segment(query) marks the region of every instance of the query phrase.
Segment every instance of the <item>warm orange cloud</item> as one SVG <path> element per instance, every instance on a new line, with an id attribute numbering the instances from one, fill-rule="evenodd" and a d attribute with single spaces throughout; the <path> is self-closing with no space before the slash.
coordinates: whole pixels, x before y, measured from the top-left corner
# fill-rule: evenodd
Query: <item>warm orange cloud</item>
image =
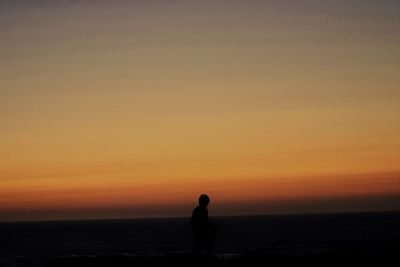
<path id="1" fill-rule="evenodd" d="M 3 186 L 0 196 L 0 211 L 50 209 L 55 210 L 72 209 L 121 208 L 150 207 L 159 205 L 172 207 L 195 203 L 198 195 L 204 191 L 212 196 L 216 204 L 220 203 L 236 203 L 240 202 L 263 203 L 292 200 L 335 198 L 376 195 L 400 194 L 400 173 L 374 173 L 372 174 L 358 174 L 294 177 L 216 177 L 212 179 L 199 177 L 183 180 L 166 179 L 165 176 L 153 181 L 135 180 L 120 182 L 114 181 L 112 176 L 102 182 L 86 181 L 71 183 L 59 181 L 55 183 L 34 180 L 29 183 L 25 180 L 19 184 L 10 182 L 7 186 Z M 148 216 L 153 215 L 149 209 Z M 63 180 L 69 179 L 64 176 Z"/>

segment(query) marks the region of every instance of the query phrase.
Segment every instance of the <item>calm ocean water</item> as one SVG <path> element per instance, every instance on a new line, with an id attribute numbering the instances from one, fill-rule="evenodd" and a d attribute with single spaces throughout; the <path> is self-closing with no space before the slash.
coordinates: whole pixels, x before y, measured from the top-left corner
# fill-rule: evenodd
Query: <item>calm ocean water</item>
<path id="1" fill-rule="evenodd" d="M 248 254 L 317 255 L 339 252 L 374 254 L 389 253 L 394 252 L 400 239 L 400 213 L 396 212 L 389 213 L 370 213 L 262 216 L 232 217 L 223 217 L 209 218 L 218 228 L 218 239 L 216 245 L 216 255 L 223 257 L 233 257 Z M 80 256 L 121 255 L 144 256 L 155 256 L 193 252 L 193 243 L 190 228 L 189 218 L 175 218 L 169 219 L 102 220 L 92 221 L 27 222 L 0 223 L 0 257 L 4 263 L 13 259 L 30 258 L 36 259 L 49 257 Z"/>

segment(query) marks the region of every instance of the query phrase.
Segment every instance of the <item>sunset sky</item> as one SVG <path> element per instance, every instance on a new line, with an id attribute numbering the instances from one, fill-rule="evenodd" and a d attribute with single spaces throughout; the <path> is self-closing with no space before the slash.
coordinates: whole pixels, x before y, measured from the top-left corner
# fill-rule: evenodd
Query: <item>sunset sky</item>
<path id="1" fill-rule="evenodd" d="M 196 1 L 192 0 L 81 1 L 4 1 L 0 1 L 0 221 L 178 216 L 190 216 L 200 193 L 207 193 L 211 196 L 210 215 L 254 214 L 386 210 L 400 210 L 400 2 L 360 0 L 335 1 L 239 0 Z"/>

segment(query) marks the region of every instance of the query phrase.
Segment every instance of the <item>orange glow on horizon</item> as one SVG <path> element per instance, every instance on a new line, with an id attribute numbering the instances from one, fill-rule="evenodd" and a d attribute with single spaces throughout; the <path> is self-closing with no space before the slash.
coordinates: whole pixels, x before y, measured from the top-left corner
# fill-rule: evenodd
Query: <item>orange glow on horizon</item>
<path id="1" fill-rule="evenodd" d="M 395 194 L 399 193 L 400 183 L 400 172 L 394 173 L 385 173 L 319 176 L 264 178 L 266 177 L 222 177 L 211 180 L 199 178 L 182 181 L 176 181 L 169 179 L 160 179 L 155 182 L 137 181 L 125 182 L 123 186 L 113 182 L 111 178 L 105 183 L 76 183 L 68 185 L 64 183 L 54 184 L 46 183 L 30 185 L 25 182 L 20 185 L 10 185 L 3 188 L 0 197 L 0 211 L 11 210 L 52 209 L 91 208 L 100 207 L 104 208 L 139 207 L 162 205 L 178 205 L 195 203 L 197 195 L 205 190 L 215 199 L 223 203 L 236 202 L 262 202 L 300 199 L 336 198 L 352 196 L 385 195 Z"/>

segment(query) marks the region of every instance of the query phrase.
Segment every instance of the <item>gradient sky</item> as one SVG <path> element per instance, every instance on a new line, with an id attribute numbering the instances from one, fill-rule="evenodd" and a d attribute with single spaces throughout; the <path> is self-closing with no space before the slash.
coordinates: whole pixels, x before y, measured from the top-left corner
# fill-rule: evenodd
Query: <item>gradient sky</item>
<path id="1" fill-rule="evenodd" d="M 0 220 L 68 219 L 173 216 L 189 216 L 200 192 L 211 195 L 210 215 L 267 213 L 400 210 L 400 1 L 277 1 L 57 1 L 33 1 L 0 1 Z"/>

